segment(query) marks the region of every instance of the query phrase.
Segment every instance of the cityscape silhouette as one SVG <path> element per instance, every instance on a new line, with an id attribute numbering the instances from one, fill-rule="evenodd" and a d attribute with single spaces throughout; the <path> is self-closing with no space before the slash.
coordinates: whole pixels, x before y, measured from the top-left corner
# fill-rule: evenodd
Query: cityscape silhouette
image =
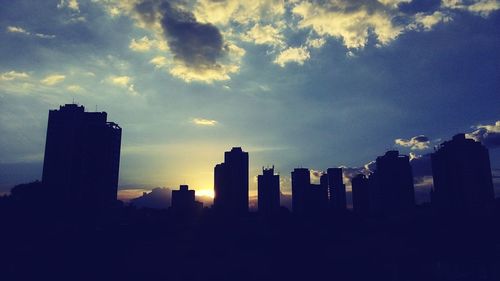
<path id="1" fill-rule="evenodd" d="M 321 175 L 319 184 L 312 184 L 310 169 L 300 167 L 291 172 L 292 210 L 280 206 L 280 176 L 275 173 L 275 167 L 264 168 L 258 178 L 258 210 L 249 212 L 249 153 L 237 146 L 224 153 L 224 162 L 214 167 L 214 205 L 209 207 L 196 200 L 195 191 L 186 185 L 172 191 L 171 207 L 167 209 L 140 208 L 117 200 L 118 178 L 122 129 L 116 123 L 108 122 L 106 112 L 86 112 L 82 105 L 68 104 L 49 112 L 42 180 L 14 186 L 9 195 L 0 197 L 2 252 L 0 261 L 2 280 L 37 280 L 46 278 L 72 280 L 324 280 L 500 280 L 500 201 L 494 197 L 492 178 L 487 147 L 460 134 L 441 144 L 431 156 L 434 186 L 430 203 L 416 205 L 412 170 L 408 157 L 396 151 L 388 151 L 376 159 L 374 172 L 368 175 L 358 174 L 352 178 L 353 209 L 346 208 L 346 187 L 342 168 L 330 168 Z M 162 188 L 150 193 L 162 195 Z"/>
<path id="2" fill-rule="evenodd" d="M 0 2 L 0 281 L 34 280 L 255 281 L 500 281 L 500 0 L 14 0 L 5 0 Z"/>

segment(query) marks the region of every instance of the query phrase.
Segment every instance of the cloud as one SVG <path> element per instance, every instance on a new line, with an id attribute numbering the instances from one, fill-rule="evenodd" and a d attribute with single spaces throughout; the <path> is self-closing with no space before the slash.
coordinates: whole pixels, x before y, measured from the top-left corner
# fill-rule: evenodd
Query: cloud
<path id="1" fill-rule="evenodd" d="M 168 48 L 166 42 L 162 40 L 150 39 L 146 36 L 143 37 L 139 39 L 132 39 L 129 45 L 129 48 L 134 51 L 141 52 L 145 52 L 149 51 L 154 48 L 158 49 L 159 50 L 164 51 L 168 50 Z"/>
<path id="2" fill-rule="evenodd" d="M 377 1 L 383 4 L 383 5 L 388 6 L 393 8 L 397 8 L 400 4 L 405 3 L 409 3 L 413 1 L 411 0 L 379 0 Z"/>
<path id="3" fill-rule="evenodd" d="M 57 8 L 60 9 L 67 8 L 76 12 L 80 12 L 79 4 L 77 0 L 61 0 L 59 4 L 57 4 Z"/>
<path id="4" fill-rule="evenodd" d="M 198 81 L 208 83 L 223 80 L 229 80 L 231 74 L 239 71 L 240 59 L 245 52 L 230 42 L 224 40 L 218 28 L 210 23 L 199 22 L 190 10 L 194 9 L 188 3 L 174 0 L 135 0 L 123 1 L 108 0 L 99 2 L 110 15 L 114 17 L 124 15 L 131 17 L 135 22 L 137 26 L 152 32 L 159 38 L 160 45 L 156 44 L 160 51 L 168 51 L 172 56 L 168 65 L 161 65 L 169 67 L 170 74 L 187 82 Z M 143 38 L 131 41 L 130 48 L 139 51 L 145 51 L 151 49 L 155 44 L 150 38 Z"/>
<path id="5" fill-rule="evenodd" d="M 128 76 L 111 76 L 109 79 L 109 81 L 113 84 L 118 85 L 124 87 L 128 87 L 132 79 Z"/>
<path id="6" fill-rule="evenodd" d="M 407 29 L 421 29 L 425 31 L 430 31 L 436 25 L 440 23 L 444 23 L 448 22 L 452 20 L 452 17 L 449 15 L 439 11 L 435 11 L 435 12 L 431 14 L 419 13 L 415 14 L 414 19 L 414 23 L 410 24 Z"/>
<path id="7" fill-rule="evenodd" d="M 145 26 L 156 26 L 160 28 L 166 40 L 174 61 L 170 72 L 171 74 L 188 82 L 194 81 L 211 82 L 217 80 L 226 80 L 230 79 L 229 74 L 239 71 L 239 59 L 244 53 L 243 49 L 235 51 L 237 48 L 234 44 L 224 41 L 222 34 L 216 26 L 210 23 L 203 23 L 196 20 L 195 16 L 179 3 L 172 1 L 157 1 L 147 0 L 139 2 L 135 5 L 135 11 Z"/>
<path id="8" fill-rule="evenodd" d="M 26 31 L 24 28 L 16 26 L 8 26 L 7 29 L 8 32 L 15 33 L 19 33 L 27 35 L 30 35 L 30 32 Z"/>
<path id="9" fill-rule="evenodd" d="M 107 79 L 108 82 L 114 85 L 115 85 L 119 86 L 123 88 L 127 88 L 131 93 L 136 94 L 136 92 L 134 88 L 134 84 L 132 82 L 132 77 L 128 76 L 109 76 Z"/>
<path id="10" fill-rule="evenodd" d="M 317 184 L 320 183 L 320 178 L 323 173 L 322 171 L 314 170 L 315 169 L 311 169 L 309 170 L 310 174 L 311 183 Z"/>
<path id="11" fill-rule="evenodd" d="M 484 17 L 490 16 L 489 15 L 489 14 L 500 9 L 500 1 L 494 0 L 481 0 L 467 7 L 468 11 L 479 14 Z"/>
<path id="12" fill-rule="evenodd" d="M 308 47 L 315 48 L 321 48 L 326 42 L 327 41 L 323 38 L 307 38 L 306 44 Z"/>
<path id="13" fill-rule="evenodd" d="M 306 47 L 290 47 L 280 52 L 274 61 L 274 62 L 282 67 L 285 67 L 285 65 L 292 62 L 301 65 L 303 65 L 305 61 L 309 59 L 310 58 L 310 54 Z"/>
<path id="14" fill-rule="evenodd" d="M 244 0 L 219 0 L 215 1 L 211 0 L 198 0 L 194 9 L 195 16 L 201 21 L 224 25 L 234 22 L 240 24 L 247 24 L 259 22 L 271 22 L 282 17 L 286 11 L 285 0 L 256 0 L 252 1 Z"/>
<path id="15" fill-rule="evenodd" d="M 496 0 L 443 0 L 441 5 L 443 8 L 461 10 L 468 11 L 472 13 L 480 15 L 487 18 L 491 13 L 500 9 L 500 1 Z"/>
<path id="16" fill-rule="evenodd" d="M 60 83 L 64 81 L 66 77 L 65 75 L 55 74 L 54 75 L 50 75 L 45 77 L 45 78 L 40 81 L 41 83 L 48 86 L 52 86 Z"/>
<path id="17" fill-rule="evenodd" d="M 19 79 L 25 79 L 31 77 L 25 72 L 9 71 L 0 74 L 0 80 L 5 81 L 9 81 Z"/>
<path id="18" fill-rule="evenodd" d="M 363 49 L 372 41 L 377 48 L 388 45 L 402 34 L 411 31 L 431 31 L 437 24 L 451 22 L 455 11 L 462 10 L 481 15 L 487 15 L 498 8 L 499 0 L 444 0 L 442 4 L 424 12 L 413 13 L 404 8 L 411 4 L 413 0 L 361 0 L 357 1 L 341 0 L 324 1 L 320 0 L 289 1 L 279 0 L 200 0 L 192 1 L 170 0 L 102 0 L 97 2 L 101 4 L 111 16 L 126 15 L 133 19 L 138 27 L 151 31 L 157 39 L 146 36 L 139 39 L 132 39 L 129 45 L 131 50 L 142 52 L 150 51 L 154 48 L 168 53 L 160 56 L 168 58 L 168 64 L 152 64 L 160 68 L 166 68 L 171 75 L 187 82 L 197 81 L 207 83 L 230 80 L 232 76 L 240 71 L 241 59 L 246 52 L 236 45 L 242 41 L 273 48 L 266 54 L 276 54 L 273 62 L 283 67 L 292 62 L 302 65 L 310 56 L 310 49 L 323 47 L 328 38 L 338 39 L 347 49 L 347 56 L 351 58 L 357 57 L 354 51 Z M 301 36 L 288 36 L 288 34 L 297 35 L 304 31 L 309 31 L 303 43 L 295 41 Z M 156 40 L 164 45 L 159 46 Z M 302 47 L 289 47 L 293 45 Z"/>
<path id="19" fill-rule="evenodd" d="M 33 36 L 44 39 L 52 39 L 56 37 L 55 35 L 50 35 L 39 33 L 34 33 L 30 32 L 23 28 L 18 26 L 7 26 L 6 30 L 10 33 L 17 33 L 22 34 L 28 36 Z"/>
<path id="20" fill-rule="evenodd" d="M 162 37 L 165 41 L 159 39 L 160 45 L 147 37 L 132 40 L 129 46 L 132 50 L 141 51 L 150 50 L 155 45 L 160 50 L 169 52 L 172 56 L 171 63 L 162 66 L 168 66 L 170 74 L 187 82 L 197 81 L 208 83 L 231 79 L 231 75 L 238 72 L 240 68 L 241 57 L 245 54 L 244 50 L 238 47 L 232 42 L 224 40 L 221 32 L 216 26 L 208 22 L 198 21 L 195 15 L 191 11 L 193 2 L 189 3 L 175 0 L 141 0 L 119 1 L 108 0 L 100 2 L 111 16 L 126 15 L 135 20 L 137 26 L 153 32 L 155 36 Z M 162 47 L 161 42 L 166 42 Z"/>
<path id="21" fill-rule="evenodd" d="M 78 93 L 78 92 L 82 92 L 84 90 L 81 86 L 77 85 L 69 85 L 66 89 L 71 92 Z"/>
<path id="22" fill-rule="evenodd" d="M 362 1 L 332 1 L 327 3 L 319 2 L 305 1 L 293 6 L 292 13 L 299 18 L 298 27 L 303 29 L 308 28 L 312 29 L 315 33 L 322 37 L 329 36 L 340 39 L 347 48 L 353 49 L 364 48 L 368 41 L 370 34 L 374 35 L 379 45 L 385 45 L 392 41 L 403 32 L 404 27 L 394 24 L 393 21 L 396 15 L 390 8 L 380 8 L 385 5 L 369 5 Z"/>
<path id="23" fill-rule="evenodd" d="M 253 42 L 260 45 L 263 44 L 275 46 L 280 46 L 284 45 L 284 37 L 281 32 L 280 28 L 274 26 L 270 24 L 268 25 L 261 25 L 256 23 L 252 28 L 245 33 L 242 37 L 243 41 Z"/>
<path id="24" fill-rule="evenodd" d="M 193 15 L 185 11 L 172 7 L 169 2 L 164 2 L 162 6 L 163 17 L 161 22 L 163 27 L 166 38 L 173 53 L 175 59 L 183 62 L 188 66 L 211 66 L 216 64 L 216 60 L 224 55 L 224 44 L 222 36 L 220 32 L 214 25 L 206 23 L 201 23 L 197 22 Z"/>
<path id="25" fill-rule="evenodd" d="M 350 187 L 352 178 L 353 178 L 357 175 L 362 174 L 367 176 L 375 171 L 376 166 L 376 162 L 374 161 L 370 161 L 363 166 L 361 167 L 353 167 L 341 166 L 339 167 L 343 169 L 343 179 L 344 183 Z"/>
<path id="26" fill-rule="evenodd" d="M 166 57 L 162 56 L 157 56 L 150 60 L 150 63 L 154 65 L 157 68 L 163 68 L 167 66 L 168 66 L 168 59 Z"/>
<path id="27" fill-rule="evenodd" d="M 149 192 L 150 190 L 151 189 L 139 188 L 130 188 L 128 189 L 119 189 L 117 192 L 117 196 L 118 200 L 120 200 L 124 202 L 128 202 L 131 200 L 139 197 L 145 193 Z"/>
<path id="28" fill-rule="evenodd" d="M 411 4 L 412 0 L 362 0 L 358 1 L 338 0 L 331 1 L 313 0 L 300 1 L 264 0 L 249 1 L 243 0 L 203 0 L 191 1 L 169 0 L 103 0 L 99 2 L 111 16 L 126 15 L 133 19 L 137 26 L 151 32 L 156 39 L 147 36 L 131 40 L 129 47 L 132 51 L 145 52 L 156 49 L 167 53 L 157 55 L 149 62 L 157 68 L 163 68 L 174 77 L 190 82 L 212 83 L 216 81 L 226 81 L 239 72 L 245 50 L 236 45 L 242 41 L 273 48 L 266 54 L 275 54 L 273 62 L 284 68 L 289 62 L 301 65 L 311 57 L 310 49 L 323 47 L 328 38 L 339 39 L 347 49 L 346 53 L 349 58 L 357 58 L 355 51 L 364 49 L 371 40 L 378 47 L 386 46 L 403 33 L 411 31 L 430 31 L 438 24 L 452 21 L 454 10 L 463 10 L 483 15 L 497 9 L 498 1 L 478 0 L 474 1 L 446 0 L 439 6 L 425 12 L 411 13 L 401 7 Z M 285 32 L 299 34 L 303 29 L 309 32 L 304 42 L 293 42 L 297 47 L 291 47 L 289 39 L 298 37 L 284 36 Z"/>
<path id="29" fill-rule="evenodd" d="M 412 137 L 411 139 L 396 139 L 395 142 L 398 145 L 404 147 L 408 147 L 412 149 L 413 150 L 424 150 L 429 148 L 430 141 L 427 137 L 423 135 L 419 135 L 419 136 Z"/>
<path id="30" fill-rule="evenodd" d="M 484 145 L 489 148 L 496 148 L 500 147 L 500 121 L 496 121 L 493 125 L 481 125 L 475 126 L 476 130 L 466 135 L 466 137 L 470 138 L 482 143 Z"/>
<path id="31" fill-rule="evenodd" d="M 187 82 L 198 81 L 200 82 L 211 83 L 215 81 L 223 81 L 231 79 L 230 75 L 239 71 L 241 57 L 246 53 L 243 49 L 229 43 L 226 47 L 228 51 L 227 60 L 223 63 L 217 63 L 212 65 L 208 64 L 200 64 L 195 67 L 187 65 L 183 61 L 174 60 L 169 71 L 174 77 L 178 77 Z"/>
<path id="32" fill-rule="evenodd" d="M 214 126 L 218 124 L 218 121 L 210 119 L 197 118 L 193 118 L 191 122 L 196 125 L 201 126 Z"/>
<path id="33" fill-rule="evenodd" d="M 342 0 L 328 1 L 311 0 L 307 1 L 295 1 L 291 9 L 292 14 L 298 18 L 298 29 L 310 29 L 322 38 L 331 37 L 341 40 L 344 46 L 349 49 L 361 49 L 365 47 L 372 36 L 379 47 L 389 44 L 402 34 L 410 30 L 430 31 L 437 23 L 446 23 L 452 20 L 451 10 L 463 10 L 486 17 L 492 12 L 500 9 L 500 1 L 496 0 L 443 0 L 441 6 L 431 11 L 413 14 L 403 12 L 400 8 L 401 4 L 407 4 L 413 2 L 409 0 L 388 0 L 370 1 L 366 0 L 354 1 Z"/>

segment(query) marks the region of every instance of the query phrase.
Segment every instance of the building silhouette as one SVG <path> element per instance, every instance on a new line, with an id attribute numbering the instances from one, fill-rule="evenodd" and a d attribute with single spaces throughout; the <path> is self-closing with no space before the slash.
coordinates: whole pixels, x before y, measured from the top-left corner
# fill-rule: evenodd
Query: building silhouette
<path id="1" fill-rule="evenodd" d="M 490 210 L 494 201 L 494 193 L 489 155 L 488 149 L 479 142 L 466 138 L 464 134 L 457 134 L 452 139 L 441 144 L 438 150 L 431 154 L 431 158 L 433 177 L 433 187 L 431 199 L 433 207 L 440 212 L 446 213 L 448 212 L 459 213 L 480 214 Z"/>
<path id="2" fill-rule="evenodd" d="M 248 207 L 249 199 L 248 195 L 249 185 L 249 158 L 248 153 L 243 151 L 241 147 L 233 147 L 230 152 L 225 152 L 224 158 L 224 162 L 215 166 L 214 173 L 214 189 L 215 193 L 214 202 L 214 208 L 221 212 L 229 214 L 239 214 L 248 212 Z"/>
<path id="3" fill-rule="evenodd" d="M 376 158 L 376 170 L 369 178 L 370 200 L 370 212 L 375 215 L 396 215 L 410 212 L 415 206 L 415 199 L 414 190 L 412 169 L 409 162 L 409 157 L 405 155 L 399 155 L 399 151 L 388 151 L 382 156 Z"/>
<path id="4" fill-rule="evenodd" d="M 173 190 L 171 200 L 171 207 L 174 212 L 181 213 L 191 213 L 198 210 L 201 210 L 203 204 L 195 200 L 195 190 L 189 190 L 188 185 L 180 185 L 179 190 Z"/>
<path id="5" fill-rule="evenodd" d="M 329 204 L 328 193 L 328 189 L 324 185 L 320 184 L 310 184 L 305 193 L 305 214 L 316 215 L 325 214 L 328 210 Z"/>
<path id="6" fill-rule="evenodd" d="M 370 184 L 369 180 L 366 176 L 362 174 L 357 174 L 351 181 L 352 189 L 353 211 L 358 214 L 365 216 L 369 214 L 370 208 Z"/>
<path id="7" fill-rule="evenodd" d="M 305 196 L 307 190 L 310 186 L 310 173 L 309 169 L 305 168 L 295 168 L 291 173 L 292 198 L 292 209 L 294 213 L 299 214 L 304 214 L 306 209 L 306 194 Z"/>
<path id="8" fill-rule="evenodd" d="M 74 104 L 67 104 L 56 110 L 49 110 L 42 180 L 44 185 L 48 187 L 51 195 L 57 203 L 98 207 L 108 206 L 116 201 L 119 171 L 120 151 L 122 130 L 116 123 L 107 122 L 107 112 L 85 112 L 85 107 Z"/>
<path id="9" fill-rule="evenodd" d="M 274 175 L 274 167 L 266 169 L 264 167 L 262 175 L 258 175 L 258 211 L 264 214 L 276 213 L 280 207 L 280 180 L 279 175 Z"/>
<path id="10" fill-rule="evenodd" d="M 292 177 L 292 209 L 295 214 L 302 215 L 315 215 L 325 213 L 328 209 L 328 188 L 325 184 L 323 174 L 320 178 L 320 184 L 312 184 L 310 181 L 310 171 L 306 168 L 297 168 L 291 173 Z"/>
<path id="11" fill-rule="evenodd" d="M 343 173 L 342 168 L 327 168 L 327 174 L 328 190 L 330 206 L 336 210 L 346 210 L 346 188 L 343 182 Z"/>

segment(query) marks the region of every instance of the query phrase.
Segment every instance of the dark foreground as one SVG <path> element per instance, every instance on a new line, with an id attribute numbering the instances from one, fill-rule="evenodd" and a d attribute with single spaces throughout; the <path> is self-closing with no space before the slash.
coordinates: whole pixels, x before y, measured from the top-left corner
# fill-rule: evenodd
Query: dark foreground
<path id="1" fill-rule="evenodd" d="M 380 219 L 363 219 L 349 212 L 321 217 L 298 219 L 285 210 L 274 216 L 265 218 L 254 213 L 239 217 L 220 217 L 207 208 L 195 216 L 180 216 L 169 211 L 143 210 L 119 206 L 106 212 L 84 214 L 70 211 L 48 210 L 41 205 L 23 206 L 3 199 L 0 203 L 1 224 L 0 229 L 0 280 L 500 280 L 500 213 L 497 209 L 491 217 L 474 218 L 437 219 L 427 206 L 418 207 L 413 215 Z"/>

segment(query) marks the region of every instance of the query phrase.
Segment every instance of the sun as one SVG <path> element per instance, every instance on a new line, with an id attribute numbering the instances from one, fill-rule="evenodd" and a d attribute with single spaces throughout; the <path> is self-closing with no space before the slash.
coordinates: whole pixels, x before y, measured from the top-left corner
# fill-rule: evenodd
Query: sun
<path id="1" fill-rule="evenodd" d="M 214 190 L 208 189 L 199 189 L 199 190 L 197 189 L 195 193 L 196 193 L 196 196 L 202 196 L 207 197 L 214 198 Z"/>

